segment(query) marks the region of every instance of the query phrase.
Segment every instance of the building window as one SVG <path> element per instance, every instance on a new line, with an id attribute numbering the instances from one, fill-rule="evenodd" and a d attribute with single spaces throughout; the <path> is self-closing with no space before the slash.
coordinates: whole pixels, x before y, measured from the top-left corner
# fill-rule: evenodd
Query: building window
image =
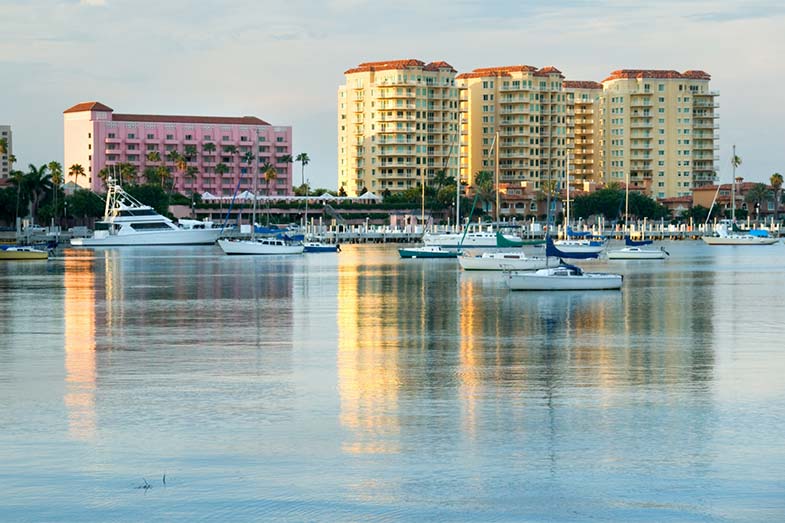
<path id="1" fill-rule="evenodd" d="M 174 140 L 174 135 L 172 134 L 167 134 L 166 137 L 167 140 Z"/>
<path id="2" fill-rule="evenodd" d="M 116 138 L 115 133 L 108 133 L 108 138 Z"/>
<path id="3" fill-rule="evenodd" d="M 193 136 L 189 134 L 185 135 L 185 140 L 193 140 Z"/>
<path id="4" fill-rule="evenodd" d="M 147 134 L 147 139 L 154 139 L 154 135 L 152 134 Z"/>
<path id="5" fill-rule="evenodd" d="M 128 133 L 127 138 L 130 139 L 135 139 L 135 133 Z"/>

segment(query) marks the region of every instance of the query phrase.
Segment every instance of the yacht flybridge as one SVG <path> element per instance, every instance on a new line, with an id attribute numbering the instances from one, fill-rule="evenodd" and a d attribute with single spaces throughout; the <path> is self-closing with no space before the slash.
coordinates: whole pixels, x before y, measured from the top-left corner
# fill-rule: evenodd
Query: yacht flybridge
<path id="1" fill-rule="evenodd" d="M 128 194 L 110 178 L 107 182 L 107 190 L 105 210 L 103 220 L 96 222 L 93 236 L 86 238 L 71 238 L 71 246 L 88 247 L 120 246 L 181 245 L 214 244 L 221 232 L 221 228 L 214 228 L 212 222 L 198 222 L 190 219 L 186 224 L 179 226 L 166 217 L 159 214 L 151 207 L 143 204 Z"/>

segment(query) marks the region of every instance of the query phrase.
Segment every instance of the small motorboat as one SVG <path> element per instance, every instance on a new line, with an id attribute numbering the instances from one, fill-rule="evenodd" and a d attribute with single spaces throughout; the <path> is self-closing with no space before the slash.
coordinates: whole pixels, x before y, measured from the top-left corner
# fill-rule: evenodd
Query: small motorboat
<path id="1" fill-rule="evenodd" d="M 49 251 L 42 250 L 27 246 L 6 246 L 0 247 L 0 260 L 47 260 L 49 255 Z"/>
<path id="2" fill-rule="evenodd" d="M 648 260 L 665 259 L 668 254 L 664 249 L 643 249 L 639 247 L 626 247 L 620 249 L 608 251 L 607 255 L 609 260 Z"/>
<path id="3" fill-rule="evenodd" d="M 340 252 L 340 245 L 336 243 L 337 244 L 327 244 L 322 242 L 314 241 L 307 241 L 303 243 L 305 253 L 315 253 L 336 252 Z"/>
<path id="4" fill-rule="evenodd" d="M 261 238 L 259 239 L 242 240 L 232 239 L 222 239 L 218 240 L 218 244 L 225 254 L 230 255 L 289 255 L 302 254 L 305 247 L 301 244 L 290 244 L 279 238 Z"/>
<path id="5" fill-rule="evenodd" d="M 401 258 L 457 258 L 461 251 L 446 249 L 440 246 L 427 245 L 421 247 L 403 248 L 399 249 L 399 254 Z"/>
<path id="6" fill-rule="evenodd" d="M 534 257 L 528 256 L 522 251 L 514 251 L 510 252 L 485 252 L 476 256 L 466 255 L 458 257 L 459 263 L 464 270 L 493 270 L 497 271 L 510 270 L 535 270 L 545 268 L 550 265 L 555 267 L 559 262 L 559 258 L 555 257 L 547 258 L 538 256 Z"/>

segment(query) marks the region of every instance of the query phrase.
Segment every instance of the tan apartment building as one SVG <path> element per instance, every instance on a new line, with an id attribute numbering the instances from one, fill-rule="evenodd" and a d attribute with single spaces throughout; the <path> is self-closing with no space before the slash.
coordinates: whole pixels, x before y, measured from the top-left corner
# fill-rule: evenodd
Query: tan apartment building
<path id="1" fill-rule="evenodd" d="M 9 157 L 13 154 L 13 144 L 11 127 L 8 125 L 0 125 L 0 139 L 5 139 L 6 145 L 6 151 L 0 154 L 0 179 L 5 179 L 9 178 L 12 167 Z"/>
<path id="2" fill-rule="evenodd" d="M 603 172 L 600 165 L 600 142 L 598 138 L 601 121 L 599 117 L 599 108 L 602 95 L 602 84 L 592 81 L 564 81 L 562 85 L 567 97 L 567 147 L 570 160 L 569 170 L 572 187 L 577 189 L 588 190 L 587 184 L 598 184 L 604 181 Z"/>
<path id="3" fill-rule="evenodd" d="M 606 183 L 615 181 L 624 183 L 629 175 L 630 188 L 644 192 L 655 198 L 689 196 L 693 188 L 713 183 L 718 165 L 718 92 L 709 89 L 710 75 L 702 71 L 688 71 L 623 69 L 614 71 L 602 83 L 603 89 L 599 110 L 601 125 L 599 129 L 600 151 L 600 168 Z"/>
<path id="4" fill-rule="evenodd" d="M 360 63 L 357 67 L 345 71 L 345 84 L 338 88 L 338 185 L 349 195 L 359 194 L 363 189 L 378 193 L 385 191 L 399 192 L 418 185 L 423 179 L 427 183 L 441 170 L 457 179 L 459 160 L 458 131 L 458 90 L 455 84 L 456 70 L 449 64 L 443 61 L 427 63 L 414 59 Z"/>
<path id="5" fill-rule="evenodd" d="M 496 162 L 494 141 L 497 132 L 499 137 L 498 149 L 499 181 L 507 186 L 518 185 L 525 190 L 538 190 L 541 184 L 550 178 L 561 186 L 565 177 L 565 162 L 567 143 L 567 99 L 562 87 L 564 77 L 556 67 L 535 68 L 529 64 L 478 69 L 457 75 L 456 80 L 461 92 L 461 180 L 471 185 L 475 176 L 482 171 L 494 171 Z"/>

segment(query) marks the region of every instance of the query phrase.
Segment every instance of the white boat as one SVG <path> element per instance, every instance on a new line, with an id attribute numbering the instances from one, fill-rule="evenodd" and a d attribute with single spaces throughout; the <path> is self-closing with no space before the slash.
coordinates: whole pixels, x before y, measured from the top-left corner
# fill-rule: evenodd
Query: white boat
<path id="1" fill-rule="evenodd" d="M 510 272 L 506 281 L 508 286 L 512 290 L 612 290 L 621 288 L 624 279 L 620 274 L 598 273 L 584 273 L 580 268 L 570 265 L 561 265 L 556 267 L 541 269 L 534 272 Z"/>
<path id="2" fill-rule="evenodd" d="M 423 243 L 427 246 L 437 246 L 451 248 L 456 248 L 461 247 L 466 248 L 479 247 L 490 248 L 497 247 L 497 233 L 488 231 L 471 231 L 466 233 L 426 233 L 423 237 Z M 519 242 L 522 240 L 514 235 L 503 234 L 502 237 L 509 242 Z"/>
<path id="3" fill-rule="evenodd" d="M 222 239 L 218 240 L 218 244 L 225 254 L 230 255 L 291 255 L 302 254 L 305 247 L 301 244 L 290 244 L 279 238 L 255 238 L 250 240 L 230 239 Z"/>
<path id="4" fill-rule="evenodd" d="M 128 194 L 110 178 L 107 182 L 107 193 L 104 218 L 96 223 L 93 236 L 85 238 L 71 238 L 71 246 L 82 247 L 143 246 L 160 245 L 194 245 L 215 243 L 221 232 L 221 228 L 214 228 L 211 222 L 199 222 L 191 219 L 186 226 L 179 226 L 167 218 L 157 213 L 152 207 L 142 204 Z"/>
<path id="5" fill-rule="evenodd" d="M 403 248 L 399 249 L 399 254 L 401 258 L 456 258 L 461 253 L 457 250 L 450 250 L 437 246 L 422 246 L 418 247 Z"/>
<path id="6" fill-rule="evenodd" d="M 639 247 L 627 247 L 619 249 L 607 251 L 608 259 L 615 260 L 646 260 L 665 259 L 668 253 L 661 249 L 643 249 Z"/>
<path id="7" fill-rule="evenodd" d="M 460 266 L 465 270 L 492 270 L 496 271 L 509 270 L 531 271 L 547 267 L 549 265 L 553 266 L 558 265 L 559 259 L 555 257 L 536 257 L 528 256 L 522 251 L 511 251 L 509 252 L 486 252 L 479 255 L 471 255 L 467 254 L 458 257 Z"/>
<path id="8" fill-rule="evenodd" d="M 49 252 L 28 246 L 6 246 L 0 247 L 0 260 L 47 260 Z"/>
<path id="9" fill-rule="evenodd" d="M 702 236 L 702 240 L 709 245 L 772 245 L 779 242 L 779 238 L 768 236 L 767 232 L 756 231 L 755 235 L 751 233 L 736 232 L 732 232 L 733 224 L 728 220 L 722 220 L 716 227 L 713 235 Z"/>
<path id="10" fill-rule="evenodd" d="M 565 253 L 576 254 L 598 254 L 604 250 L 607 242 L 603 241 L 580 239 L 566 239 L 562 240 L 554 241 L 554 245 L 561 251 Z"/>

